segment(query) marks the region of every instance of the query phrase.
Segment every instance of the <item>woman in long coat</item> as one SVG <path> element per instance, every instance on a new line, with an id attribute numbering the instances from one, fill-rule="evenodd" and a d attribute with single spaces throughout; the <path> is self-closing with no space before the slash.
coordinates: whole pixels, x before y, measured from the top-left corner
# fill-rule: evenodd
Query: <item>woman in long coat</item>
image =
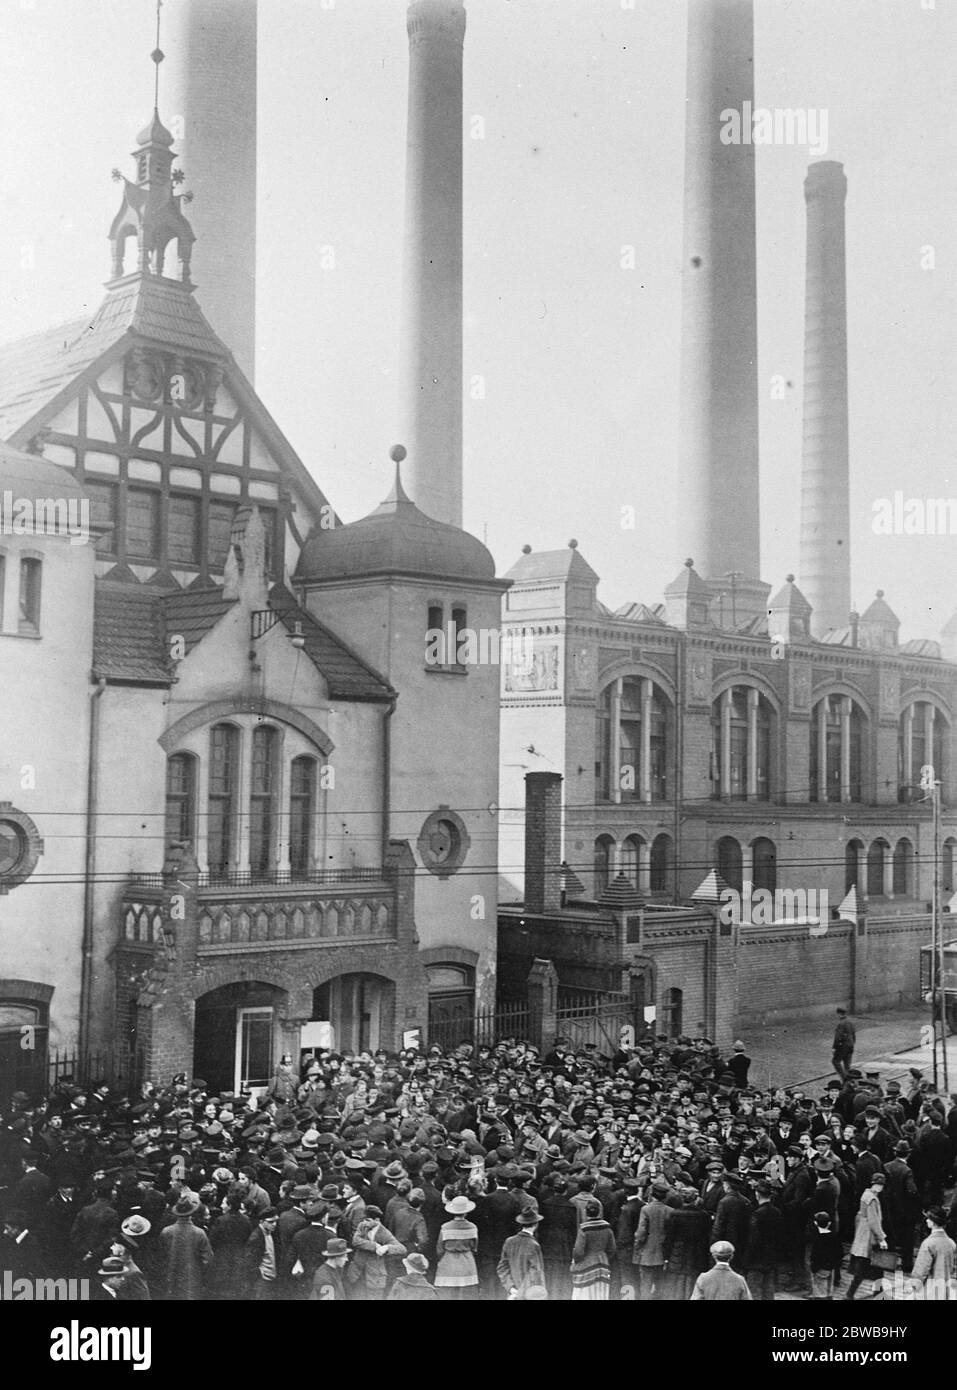
<path id="1" fill-rule="evenodd" d="M 465 1196 L 458 1196 L 445 1203 L 445 1209 L 453 1218 L 442 1225 L 436 1247 L 438 1259 L 435 1281 L 435 1286 L 444 1300 L 478 1300 L 479 1278 L 475 1255 L 478 1245 L 478 1229 L 467 1219 L 468 1213 L 475 1209 L 475 1203 Z"/>
<path id="2" fill-rule="evenodd" d="M 870 1253 L 874 1247 L 887 1249 L 887 1239 L 882 1225 L 880 1198 L 885 1182 L 884 1174 L 879 1171 L 872 1175 L 869 1185 L 862 1194 L 856 1219 L 854 1236 L 850 1249 L 850 1267 L 852 1279 L 845 1298 L 852 1301 L 860 1284 L 870 1275 L 871 1265 Z"/>
<path id="3" fill-rule="evenodd" d="M 387 1261 L 390 1256 L 406 1256 L 407 1249 L 382 1223 L 382 1210 L 371 1204 L 365 1208 L 365 1215 L 359 1223 L 352 1240 L 355 1253 L 348 1277 L 359 1297 L 372 1300 L 380 1300 L 384 1298 L 390 1279 L 390 1270 Z"/>
<path id="4" fill-rule="evenodd" d="M 617 1249 L 614 1234 L 610 1225 L 601 1218 L 601 1203 L 591 1198 L 585 1205 L 585 1218 L 580 1225 L 573 1249 L 572 1268 L 572 1301 L 606 1301 L 610 1298 L 611 1264 Z"/>

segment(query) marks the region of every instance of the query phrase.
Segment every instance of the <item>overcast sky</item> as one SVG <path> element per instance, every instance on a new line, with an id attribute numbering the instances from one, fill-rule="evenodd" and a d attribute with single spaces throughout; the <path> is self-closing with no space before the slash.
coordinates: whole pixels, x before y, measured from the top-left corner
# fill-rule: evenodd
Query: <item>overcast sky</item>
<path id="1" fill-rule="evenodd" d="M 657 601 L 686 556 L 674 487 L 677 447 L 685 5 L 677 0 L 517 0 L 471 0 L 465 53 L 465 374 L 485 378 L 485 397 L 465 405 L 465 525 L 488 542 L 503 573 L 526 544 L 553 549 L 574 536 L 599 575 L 604 602 Z M 870 526 L 875 497 L 957 495 L 957 351 L 957 122 L 957 6 L 923 0 L 758 0 L 756 24 L 756 103 L 828 110 L 829 157 L 844 162 L 849 182 L 848 224 L 853 600 L 862 609 L 881 585 L 909 636 L 935 636 L 957 605 L 957 537 L 877 537 Z M 368 512 L 388 490 L 395 431 L 407 55 L 403 0 L 260 0 L 260 163 L 257 387 L 266 404 L 346 521 Z M 0 127 L 4 134 L 4 175 L 0 189 L 0 336 L 13 337 L 95 309 L 108 271 L 106 233 L 118 201 L 109 170 L 122 166 L 152 103 L 153 0 L 0 0 Z M 806 148 L 766 147 L 757 151 L 763 576 L 776 587 L 798 564 Z M 335 245 L 336 269 L 320 270 L 316 247 Z M 620 528 L 621 507 L 637 507 L 637 529 Z M 775 375 L 792 383 L 783 402 L 771 398 Z M 635 246 L 636 269 L 621 269 L 621 247 Z M 473 115 L 484 117 L 485 139 L 468 137 Z"/>

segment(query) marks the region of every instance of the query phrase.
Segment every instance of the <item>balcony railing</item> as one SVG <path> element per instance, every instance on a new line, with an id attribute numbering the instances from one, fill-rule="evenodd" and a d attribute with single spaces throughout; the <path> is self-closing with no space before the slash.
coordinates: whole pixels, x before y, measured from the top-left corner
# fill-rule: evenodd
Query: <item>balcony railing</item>
<path id="1" fill-rule="evenodd" d="M 202 889 L 290 887 L 307 889 L 316 886 L 321 887 L 390 881 L 396 876 L 393 866 L 357 867 L 299 872 L 288 869 L 205 871 L 197 875 L 197 886 Z M 128 893 L 162 889 L 164 885 L 164 875 L 160 873 L 132 874 L 126 884 Z"/>

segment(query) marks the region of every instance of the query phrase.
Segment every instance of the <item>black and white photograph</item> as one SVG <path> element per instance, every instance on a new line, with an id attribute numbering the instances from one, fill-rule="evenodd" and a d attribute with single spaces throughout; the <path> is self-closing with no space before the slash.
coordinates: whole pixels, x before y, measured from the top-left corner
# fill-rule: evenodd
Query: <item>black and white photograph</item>
<path id="1" fill-rule="evenodd" d="M 957 150 L 957 7 L 949 0 L 0 0 L 0 1211 L 0 1302 L 36 1364 L 116 1361 L 170 1375 L 184 1334 L 230 1339 L 238 1303 L 654 1303 L 568 1328 L 573 1346 L 602 1326 L 680 1342 L 684 1368 L 711 1369 L 716 1331 L 764 1377 L 789 1362 L 918 1370 L 929 1340 L 945 1343 L 957 1282 Z M 481 1337 L 478 1309 L 402 1325 Z M 257 1342 L 292 1325 L 278 1308 L 248 1320 Z M 775 1304 L 712 1315 L 687 1303 Z"/>

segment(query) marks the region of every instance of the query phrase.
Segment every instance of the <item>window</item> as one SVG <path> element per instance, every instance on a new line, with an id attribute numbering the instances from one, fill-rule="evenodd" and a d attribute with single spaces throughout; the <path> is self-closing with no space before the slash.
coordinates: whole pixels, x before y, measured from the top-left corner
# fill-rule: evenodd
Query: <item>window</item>
<path id="1" fill-rule="evenodd" d="M 594 892 L 596 897 L 609 885 L 613 872 L 615 844 L 614 840 L 608 836 L 601 836 L 595 841 L 594 854 Z"/>
<path id="2" fill-rule="evenodd" d="M 668 888 L 668 875 L 672 866 L 671 862 L 672 858 L 671 852 L 672 844 L 670 837 L 664 834 L 659 834 L 652 843 L 650 858 L 650 892 L 665 892 Z"/>
<path id="3" fill-rule="evenodd" d="M 717 843 L 717 870 L 724 883 L 740 894 L 743 888 L 743 874 L 741 846 L 737 840 L 729 836 L 724 836 Z"/>
<path id="4" fill-rule="evenodd" d="M 892 875 L 893 893 L 897 896 L 908 896 L 912 891 L 912 877 L 913 851 L 910 842 L 906 839 L 900 839 L 895 847 L 893 857 Z"/>
<path id="5" fill-rule="evenodd" d="M 889 852 L 890 848 L 886 841 L 879 839 L 873 842 L 868 851 L 867 860 L 867 893 L 869 897 L 878 897 L 884 895 L 884 876 L 885 854 Z"/>
<path id="6" fill-rule="evenodd" d="M 159 552 L 159 506 L 160 498 L 158 493 L 142 489 L 130 488 L 127 493 L 126 534 L 126 553 L 129 558 L 155 559 Z"/>
<path id="7" fill-rule="evenodd" d="M 279 517 L 275 509 L 265 507 L 260 503 L 259 508 L 265 533 L 265 568 L 267 575 L 274 576 L 281 575 L 283 550 L 280 539 Z"/>
<path id="8" fill-rule="evenodd" d="M 727 690 L 714 702 L 712 712 L 712 739 L 713 795 L 718 799 L 764 801 L 770 800 L 770 771 L 772 706 L 755 687 L 737 686 Z"/>
<path id="9" fill-rule="evenodd" d="M 946 782 L 945 750 L 949 736 L 949 726 L 940 711 L 928 701 L 915 701 L 905 708 L 900 718 L 898 744 L 898 800 L 903 803 L 921 801 L 927 794 L 920 789 L 921 768 L 928 764 L 933 766 L 936 779 Z"/>
<path id="10" fill-rule="evenodd" d="M 275 728 L 264 726 L 253 729 L 250 793 L 250 867 L 253 873 L 264 874 L 274 865 L 274 852 L 275 799 L 278 785 L 278 765 L 279 733 Z"/>
<path id="11" fill-rule="evenodd" d="M 773 894 L 776 890 L 776 851 L 773 842 L 766 838 L 760 836 L 752 843 L 752 870 L 753 888 L 758 889 L 765 889 Z"/>
<path id="12" fill-rule="evenodd" d="M 674 987 L 665 991 L 662 1007 L 662 1030 L 668 1037 L 672 1038 L 680 1036 L 682 1032 L 683 1014 L 683 991 L 679 988 Z"/>
<path id="13" fill-rule="evenodd" d="M 115 486 L 105 483 L 85 481 L 83 487 L 90 500 L 91 525 L 94 529 L 107 528 L 95 543 L 97 551 L 112 554 L 117 554 L 117 536 L 116 532 L 117 510 L 117 490 Z"/>
<path id="14" fill-rule="evenodd" d="M 19 616 L 19 628 L 21 632 L 39 632 L 40 623 L 42 563 L 40 559 L 29 557 L 21 559 L 20 568 Z"/>
<path id="15" fill-rule="evenodd" d="M 210 569 L 219 570 L 224 568 L 228 554 L 231 532 L 236 509 L 234 504 L 212 500 L 209 505 L 208 560 Z"/>
<path id="16" fill-rule="evenodd" d="M 651 679 L 637 677 L 616 680 L 603 691 L 599 701 L 597 728 L 597 770 L 601 797 L 618 802 L 625 801 L 652 802 L 666 800 L 668 795 L 667 776 L 669 733 L 669 704 L 664 694 Z"/>
<path id="17" fill-rule="evenodd" d="M 467 627 L 467 610 L 461 606 L 454 606 L 451 612 L 451 634 L 450 649 L 448 653 L 449 664 L 460 665 L 459 641 L 461 635 Z"/>
<path id="18" fill-rule="evenodd" d="M 941 869 L 941 886 L 944 893 L 952 894 L 955 889 L 955 848 L 957 844 L 954 839 L 949 838 L 942 844 Z"/>
<path id="19" fill-rule="evenodd" d="M 184 752 L 169 757 L 167 764 L 166 814 L 166 845 L 176 842 L 193 843 L 195 832 L 195 758 Z"/>
<path id="20" fill-rule="evenodd" d="M 810 800 L 820 802 L 837 802 L 860 801 L 862 797 L 862 753 L 864 716 L 856 703 L 849 696 L 831 695 L 818 702 L 813 708 L 810 730 L 809 782 Z"/>
<path id="21" fill-rule="evenodd" d="M 632 885 L 640 892 L 641 886 L 639 875 L 640 865 L 640 855 L 642 842 L 638 836 L 631 835 L 622 843 L 619 871 L 627 877 Z"/>
<path id="22" fill-rule="evenodd" d="M 239 731 L 233 725 L 215 725 L 210 732 L 210 752 L 208 810 L 208 866 L 211 874 L 225 874 L 229 870 L 233 858 L 234 830 L 238 776 Z"/>
<path id="23" fill-rule="evenodd" d="M 170 564 L 198 564 L 200 555 L 200 498 L 172 494 L 169 499 L 168 554 Z"/>
<path id="24" fill-rule="evenodd" d="M 299 877 L 307 874 L 312 865 L 312 844 L 315 809 L 316 763 L 312 757 L 301 756 L 292 759 L 290 782 L 290 867 L 293 875 Z"/>
<path id="25" fill-rule="evenodd" d="M 848 843 L 845 850 L 845 893 L 850 892 L 852 888 L 860 888 L 859 875 L 860 854 L 863 849 L 863 842 L 855 839 Z"/>

